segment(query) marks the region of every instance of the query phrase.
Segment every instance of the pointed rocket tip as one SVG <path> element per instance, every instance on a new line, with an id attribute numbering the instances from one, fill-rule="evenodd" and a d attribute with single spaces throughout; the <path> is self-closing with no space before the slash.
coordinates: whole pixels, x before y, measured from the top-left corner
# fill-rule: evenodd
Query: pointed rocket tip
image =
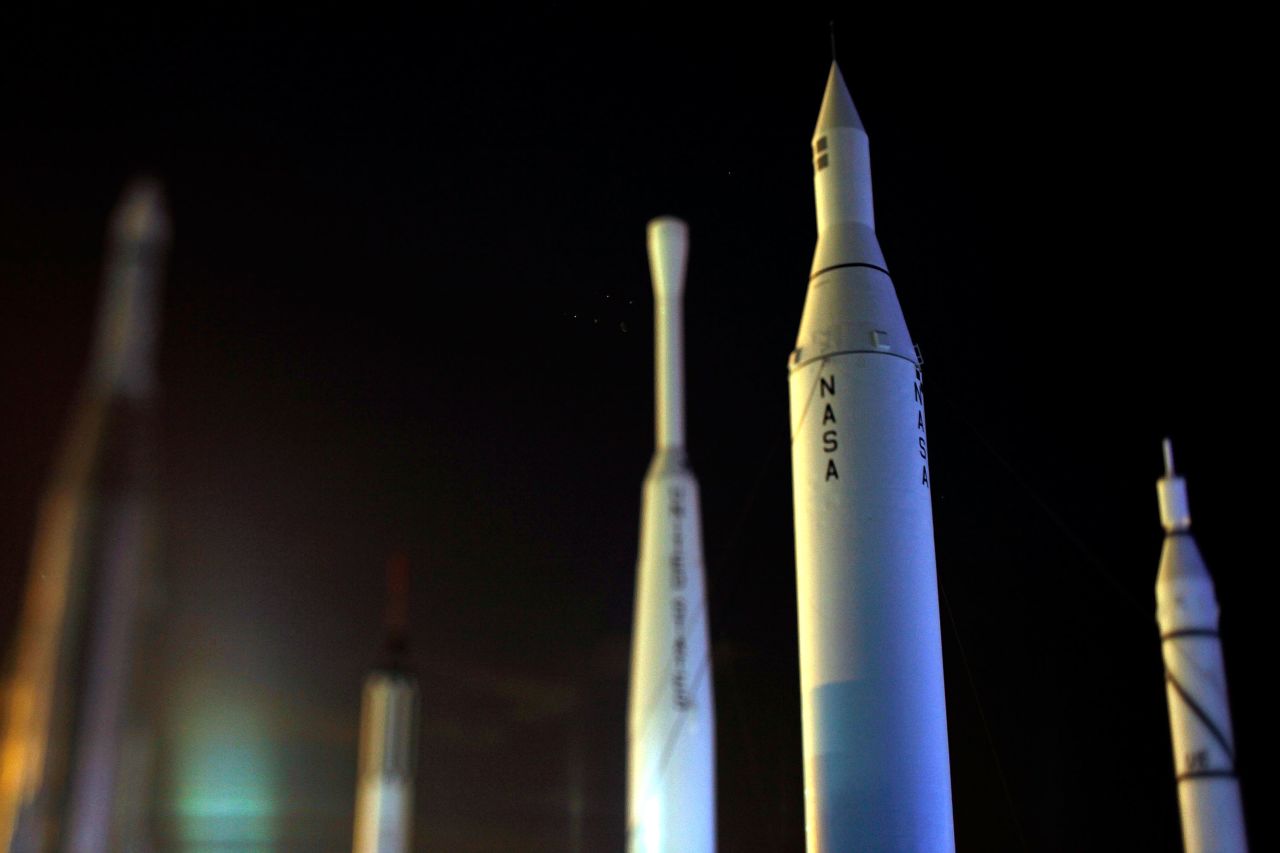
<path id="1" fill-rule="evenodd" d="M 864 130 L 864 126 L 855 107 L 838 64 L 835 59 L 833 46 L 833 57 L 814 136 L 817 136 L 828 130 L 835 128 L 852 128 Z"/>
<path id="2" fill-rule="evenodd" d="M 161 182 L 152 176 L 144 175 L 135 178 L 127 186 L 113 214 L 111 230 L 119 238 L 132 241 L 166 240 L 170 234 L 170 224 Z"/>

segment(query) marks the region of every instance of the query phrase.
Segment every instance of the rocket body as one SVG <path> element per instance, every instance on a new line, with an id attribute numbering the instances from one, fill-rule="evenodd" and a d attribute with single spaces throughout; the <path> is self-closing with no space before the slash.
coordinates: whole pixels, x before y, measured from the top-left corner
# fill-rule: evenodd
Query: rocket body
<path id="1" fill-rule="evenodd" d="M 412 843 L 419 701 L 416 679 L 401 670 L 375 670 L 366 679 L 363 692 L 358 759 L 357 793 L 353 853 L 408 853 Z"/>
<path id="2" fill-rule="evenodd" d="M 353 853 L 408 853 L 412 846 L 420 706 L 418 681 L 406 665 L 409 633 L 409 562 L 403 555 L 394 555 L 387 566 L 386 641 L 382 664 L 374 668 L 365 679 L 362 696 L 358 757 Z"/>
<path id="3" fill-rule="evenodd" d="M 1184 848 L 1189 853 L 1234 853 L 1247 850 L 1239 785 L 1235 770 L 1235 753 L 1218 625 L 1218 609 L 1214 585 L 1190 531 L 1190 516 L 1184 479 L 1174 474 L 1170 447 L 1166 441 L 1166 474 L 1157 484 L 1165 536 L 1156 583 L 1157 619 L 1160 628 Z"/>
<path id="4" fill-rule="evenodd" d="M 651 464 L 643 488 L 642 528 L 634 624 L 628 718 L 628 850 L 632 853 L 708 853 L 715 850 L 714 720 L 706 614 L 703 594 L 698 487 L 681 454 L 659 452 Z"/>
<path id="5" fill-rule="evenodd" d="M 128 189 L 112 219 L 97 336 L 89 369 L 50 483 L 41 504 L 28 585 L 16 637 L 0 760 L 0 843 L 15 851 L 90 851 L 139 845 L 142 816 L 125 812 L 141 807 L 137 789 L 146 785 L 146 758 L 124 752 L 147 752 L 136 660 L 155 561 L 154 460 L 151 443 L 154 354 L 160 278 L 169 237 L 169 226 L 158 184 L 140 180 Z"/>
<path id="6" fill-rule="evenodd" d="M 632 651 L 628 717 L 628 850 L 632 853 L 712 853 L 715 849 L 715 758 L 712 677 L 706 613 L 698 486 L 686 460 L 684 441 L 682 327 L 681 318 L 687 230 L 681 221 L 664 218 L 649 223 L 648 240 L 655 295 L 657 447 L 644 481 Z"/>
<path id="7" fill-rule="evenodd" d="M 810 853 L 857 851 L 946 851 L 954 849 L 948 745 L 922 373 L 874 230 L 867 136 L 834 62 L 813 142 L 819 237 L 798 338 L 789 368 L 807 842 Z"/>

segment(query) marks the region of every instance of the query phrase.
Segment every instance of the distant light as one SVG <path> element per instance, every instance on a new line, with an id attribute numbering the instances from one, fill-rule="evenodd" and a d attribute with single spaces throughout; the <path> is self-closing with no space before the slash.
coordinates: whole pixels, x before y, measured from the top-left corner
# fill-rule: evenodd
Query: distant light
<path id="1" fill-rule="evenodd" d="M 175 805 L 178 841 L 187 849 L 229 849 L 252 845 L 270 845 L 276 840 L 279 805 L 278 762 L 263 715 L 246 697 L 219 695 L 211 687 L 207 690 L 194 689 L 185 701 L 185 712 L 179 716 L 177 742 L 175 748 L 173 801 Z"/>

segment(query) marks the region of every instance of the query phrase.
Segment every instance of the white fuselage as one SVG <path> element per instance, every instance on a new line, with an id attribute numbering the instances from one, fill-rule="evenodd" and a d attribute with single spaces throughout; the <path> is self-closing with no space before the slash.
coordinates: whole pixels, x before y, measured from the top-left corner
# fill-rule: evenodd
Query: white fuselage
<path id="1" fill-rule="evenodd" d="M 810 853 L 857 851 L 950 851 L 954 843 L 940 628 L 922 378 L 918 360 L 874 233 L 867 139 L 851 105 L 839 74 L 834 66 L 814 143 L 819 239 L 802 322 L 789 370 L 807 840 Z"/>
<path id="2" fill-rule="evenodd" d="M 1235 770 L 1235 751 L 1218 626 L 1218 607 L 1213 583 L 1190 531 L 1184 480 L 1171 474 L 1160 480 L 1161 513 L 1167 532 L 1156 583 L 1157 619 L 1160 628 L 1184 848 L 1189 853 L 1241 853 L 1247 849 L 1239 785 Z"/>
<path id="3" fill-rule="evenodd" d="M 715 850 L 714 741 L 714 714 L 705 602 L 697 483 L 680 458 L 666 452 L 657 454 L 644 485 L 640 558 L 638 568 L 628 720 L 628 843 L 631 853 L 707 853 Z"/>
<path id="4" fill-rule="evenodd" d="M 418 692 L 416 680 L 404 673 L 396 671 L 375 671 L 366 679 L 362 703 L 353 852 L 358 853 L 408 853 L 412 845 L 418 716 Z"/>
<path id="5" fill-rule="evenodd" d="M 705 595 L 698 486 L 687 464 L 684 448 L 682 328 L 680 320 L 686 238 L 684 224 L 665 217 L 649 225 L 649 247 L 655 287 L 657 448 L 643 484 L 640 548 L 637 570 L 628 718 L 628 850 L 632 853 L 712 853 L 715 849 L 715 753 L 712 678 Z"/>

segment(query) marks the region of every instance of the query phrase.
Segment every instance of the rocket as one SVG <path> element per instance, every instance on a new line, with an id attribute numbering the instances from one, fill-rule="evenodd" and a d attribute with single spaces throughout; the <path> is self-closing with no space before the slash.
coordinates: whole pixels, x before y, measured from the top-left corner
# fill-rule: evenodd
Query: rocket
<path id="1" fill-rule="evenodd" d="M 366 676 L 363 689 L 358 752 L 358 770 L 353 847 L 354 853 L 407 853 L 412 845 L 415 779 L 419 736 L 419 693 L 417 680 L 405 663 L 408 628 L 408 562 L 402 557 L 395 557 L 388 566 L 387 642 L 384 661 Z"/>
<path id="2" fill-rule="evenodd" d="M 140 691 L 144 675 L 136 664 L 155 567 L 155 470 L 152 431 L 159 290 L 171 230 L 159 183 L 142 178 L 128 186 L 108 226 L 105 278 L 91 360 L 39 511 L 29 575 L 11 659 L 0 746 L 0 846 L 16 851 L 87 851 L 139 844 L 136 830 L 146 822 L 128 811 L 139 807 L 137 788 L 146 784 L 145 758 L 139 760 Z"/>
<path id="3" fill-rule="evenodd" d="M 647 224 L 647 243 L 655 300 L 655 354 L 656 448 L 643 483 L 628 713 L 628 787 L 627 832 L 629 853 L 710 853 L 715 850 L 715 762 L 714 719 L 698 488 L 686 457 L 682 306 L 688 243 L 687 225 L 674 217 L 660 217 Z"/>
<path id="4" fill-rule="evenodd" d="M 789 378 L 807 848 L 810 852 L 906 850 L 939 851 L 955 849 L 938 599 L 921 365 L 875 233 L 867 135 L 837 64 L 833 60 L 812 142 L 818 237 L 797 343 L 789 361 Z"/>
<path id="5" fill-rule="evenodd" d="M 1164 440 L 1165 474 L 1157 483 L 1160 516 L 1165 535 L 1156 583 L 1157 619 L 1160 630 L 1184 847 L 1188 853 L 1233 853 L 1247 849 L 1239 786 L 1235 771 L 1235 752 L 1218 624 L 1219 611 L 1213 583 L 1190 530 L 1191 520 L 1185 480 L 1175 473 L 1171 442 Z"/>

